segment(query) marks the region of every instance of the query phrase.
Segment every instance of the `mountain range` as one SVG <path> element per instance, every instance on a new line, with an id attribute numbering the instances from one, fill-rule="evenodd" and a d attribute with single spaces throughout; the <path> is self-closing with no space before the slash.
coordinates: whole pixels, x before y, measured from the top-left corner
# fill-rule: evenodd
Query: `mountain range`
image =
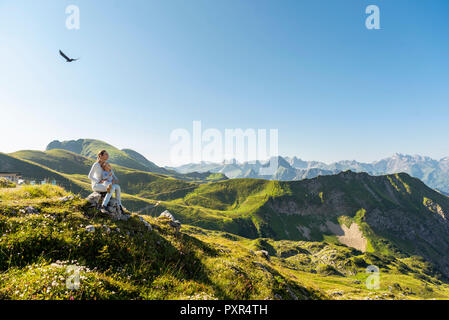
<path id="1" fill-rule="evenodd" d="M 317 161 L 305 161 L 297 157 L 278 157 L 278 163 L 274 173 L 268 176 L 260 174 L 260 169 L 267 166 L 267 163 L 259 161 L 239 163 L 235 161 L 220 164 L 214 163 L 203 162 L 195 164 L 188 164 L 170 169 L 184 174 L 194 172 L 207 172 L 223 173 L 229 178 L 254 178 L 286 181 L 306 179 L 324 175 L 330 175 L 349 170 L 356 172 L 365 172 L 371 175 L 383 175 L 404 172 L 421 180 L 429 186 L 445 194 L 449 194 L 449 156 L 439 160 L 417 155 L 413 156 L 400 154 L 396 154 L 391 157 L 369 163 L 345 160 L 329 164 Z"/>

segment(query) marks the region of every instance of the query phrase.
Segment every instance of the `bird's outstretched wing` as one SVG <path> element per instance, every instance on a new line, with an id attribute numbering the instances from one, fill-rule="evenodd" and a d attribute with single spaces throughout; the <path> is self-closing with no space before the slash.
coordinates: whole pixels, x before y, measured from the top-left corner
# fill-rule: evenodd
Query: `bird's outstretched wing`
<path id="1" fill-rule="evenodd" d="M 68 61 L 70 61 L 70 57 L 69 59 L 60 49 L 59 51 L 60 55 L 63 57 Z"/>

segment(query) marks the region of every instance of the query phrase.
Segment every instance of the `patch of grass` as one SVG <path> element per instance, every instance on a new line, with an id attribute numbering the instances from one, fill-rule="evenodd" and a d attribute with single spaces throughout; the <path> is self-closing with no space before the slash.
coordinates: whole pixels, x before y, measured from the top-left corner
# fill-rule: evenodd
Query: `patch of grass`
<path id="1" fill-rule="evenodd" d="M 16 186 L 16 184 L 12 182 L 5 178 L 0 178 L 0 188 L 15 188 Z"/>
<path id="2" fill-rule="evenodd" d="M 8 200 L 21 200 L 25 199 L 48 198 L 61 197 L 67 193 L 62 187 L 50 185 L 43 185 L 35 186 L 29 185 L 25 185 L 14 189 L 6 189 L 0 190 L 0 199 L 5 201 Z"/>

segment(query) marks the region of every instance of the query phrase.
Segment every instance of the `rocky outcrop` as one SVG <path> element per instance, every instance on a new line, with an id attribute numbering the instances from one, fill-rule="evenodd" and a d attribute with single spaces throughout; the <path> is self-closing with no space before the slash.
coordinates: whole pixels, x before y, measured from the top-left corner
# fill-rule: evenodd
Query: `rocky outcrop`
<path id="1" fill-rule="evenodd" d="M 175 228 L 178 233 L 181 227 L 181 223 L 177 220 L 175 220 L 174 216 L 167 210 L 163 211 L 159 217 L 163 222 L 165 220 L 171 227 Z"/>
<path id="2" fill-rule="evenodd" d="M 112 198 L 109 202 L 109 203 L 106 209 L 106 213 L 111 219 L 116 220 L 128 220 L 131 216 L 121 211 L 120 207 L 117 202 L 116 198 Z M 93 192 L 85 199 L 90 203 L 91 207 L 96 207 L 94 208 L 99 209 L 106 193 Z"/>

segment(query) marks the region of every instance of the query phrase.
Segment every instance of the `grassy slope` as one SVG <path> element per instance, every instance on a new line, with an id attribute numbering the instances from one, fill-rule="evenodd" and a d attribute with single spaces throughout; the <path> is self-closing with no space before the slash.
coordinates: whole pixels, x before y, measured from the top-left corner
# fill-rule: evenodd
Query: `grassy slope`
<path id="1" fill-rule="evenodd" d="M 0 299 L 256 299 L 355 299 L 411 299 L 424 298 L 449 299 L 449 286 L 441 281 L 429 265 L 417 257 L 400 259 L 361 253 L 345 246 L 322 242 L 278 241 L 267 239 L 248 239 L 217 231 L 211 231 L 191 226 L 183 226 L 181 233 L 177 234 L 160 219 L 145 217 L 153 226 L 153 231 L 148 231 L 135 215 L 127 222 L 114 222 L 100 216 L 94 217 L 84 201 L 76 197 L 68 202 L 59 202 L 59 198 L 67 194 L 59 187 L 46 186 L 0 189 Z M 381 267 L 380 289 L 370 290 L 363 285 L 368 275 L 365 271 L 366 264 L 375 264 Z M 81 267 L 80 289 L 76 290 L 66 290 L 67 266 L 75 264 Z M 19 211 L 29 205 L 34 206 L 40 213 L 30 215 Z M 269 251 L 271 256 L 269 260 L 259 253 L 260 248 Z M 86 225 L 94 225 L 96 229 L 92 234 L 86 231 Z"/>

